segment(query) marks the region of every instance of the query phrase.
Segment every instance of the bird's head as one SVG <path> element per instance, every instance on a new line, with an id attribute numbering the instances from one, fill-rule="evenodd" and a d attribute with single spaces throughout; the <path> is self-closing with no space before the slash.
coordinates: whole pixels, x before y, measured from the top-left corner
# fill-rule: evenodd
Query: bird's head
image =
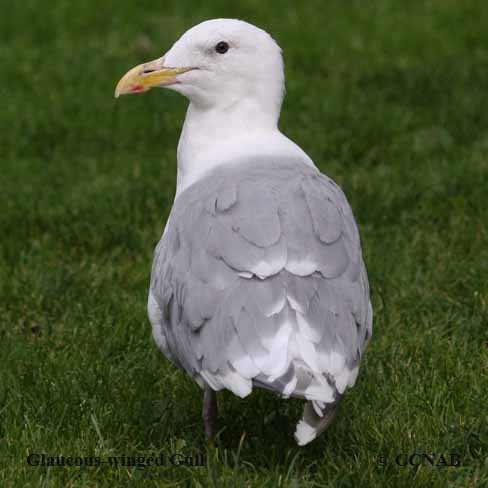
<path id="1" fill-rule="evenodd" d="M 136 66 L 123 76 L 117 85 L 115 95 L 145 92 L 154 87 L 166 87 L 183 94 L 194 104 L 202 108 L 229 107 L 243 99 L 263 105 L 270 104 L 272 109 L 279 112 L 284 92 L 284 74 L 281 50 L 271 36 L 263 30 L 243 21 L 231 19 L 215 19 L 200 23 L 186 32 L 163 56 L 153 61 Z"/>

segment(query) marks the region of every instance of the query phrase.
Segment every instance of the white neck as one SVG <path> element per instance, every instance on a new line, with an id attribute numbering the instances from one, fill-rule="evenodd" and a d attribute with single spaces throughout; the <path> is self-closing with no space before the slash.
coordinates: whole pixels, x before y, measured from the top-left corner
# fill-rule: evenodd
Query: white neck
<path id="1" fill-rule="evenodd" d="M 300 148 L 280 132 L 277 126 L 279 110 L 263 110 L 262 105 L 255 103 L 251 100 L 242 100 L 224 107 L 220 106 L 212 108 L 196 106 L 193 102 L 189 105 L 178 146 L 177 196 L 185 189 L 200 178 L 211 169 L 221 164 L 230 164 L 234 161 L 255 156 L 294 156 L 313 166 L 313 162 Z"/>

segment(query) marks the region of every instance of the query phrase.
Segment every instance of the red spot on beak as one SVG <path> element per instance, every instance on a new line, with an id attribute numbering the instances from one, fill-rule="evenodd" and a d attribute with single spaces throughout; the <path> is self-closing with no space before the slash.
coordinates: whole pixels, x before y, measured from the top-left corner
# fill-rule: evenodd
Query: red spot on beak
<path id="1" fill-rule="evenodd" d="M 144 87 L 139 85 L 134 85 L 136 86 L 132 86 L 130 89 L 131 92 L 135 93 L 144 91 Z"/>

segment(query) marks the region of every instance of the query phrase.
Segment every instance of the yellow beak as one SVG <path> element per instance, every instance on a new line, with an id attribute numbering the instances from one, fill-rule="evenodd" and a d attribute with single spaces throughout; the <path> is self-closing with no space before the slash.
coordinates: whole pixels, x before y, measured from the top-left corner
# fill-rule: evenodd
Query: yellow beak
<path id="1" fill-rule="evenodd" d="M 115 91 L 115 99 L 121 95 L 133 93 L 141 93 L 149 90 L 150 88 L 158 86 L 166 86 L 177 82 L 176 76 L 191 70 L 195 68 L 176 68 L 164 67 L 164 57 L 159 59 L 146 63 L 137 66 L 128 71 L 120 80 L 117 85 Z"/>

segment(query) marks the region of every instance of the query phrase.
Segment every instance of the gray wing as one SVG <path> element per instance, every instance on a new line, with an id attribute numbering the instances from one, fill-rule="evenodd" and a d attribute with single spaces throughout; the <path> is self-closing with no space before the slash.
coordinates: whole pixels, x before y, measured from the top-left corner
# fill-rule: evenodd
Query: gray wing
<path id="1" fill-rule="evenodd" d="M 355 382 L 361 355 L 371 334 L 372 318 L 367 277 L 361 254 L 359 235 L 352 213 L 343 193 L 333 181 L 316 170 L 296 161 L 284 162 L 257 161 L 225 168 L 221 167 L 187 189 L 176 200 L 164 234 L 155 251 L 148 308 L 155 340 L 168 358 L 191 375 L 201 384 L 206 383 L 216 390 L 226 388 L 241 396 L 248 395 L 254 384 L 274 390 L 286 397 L 290 395 L 327 403 L 333 401 Z"/>

